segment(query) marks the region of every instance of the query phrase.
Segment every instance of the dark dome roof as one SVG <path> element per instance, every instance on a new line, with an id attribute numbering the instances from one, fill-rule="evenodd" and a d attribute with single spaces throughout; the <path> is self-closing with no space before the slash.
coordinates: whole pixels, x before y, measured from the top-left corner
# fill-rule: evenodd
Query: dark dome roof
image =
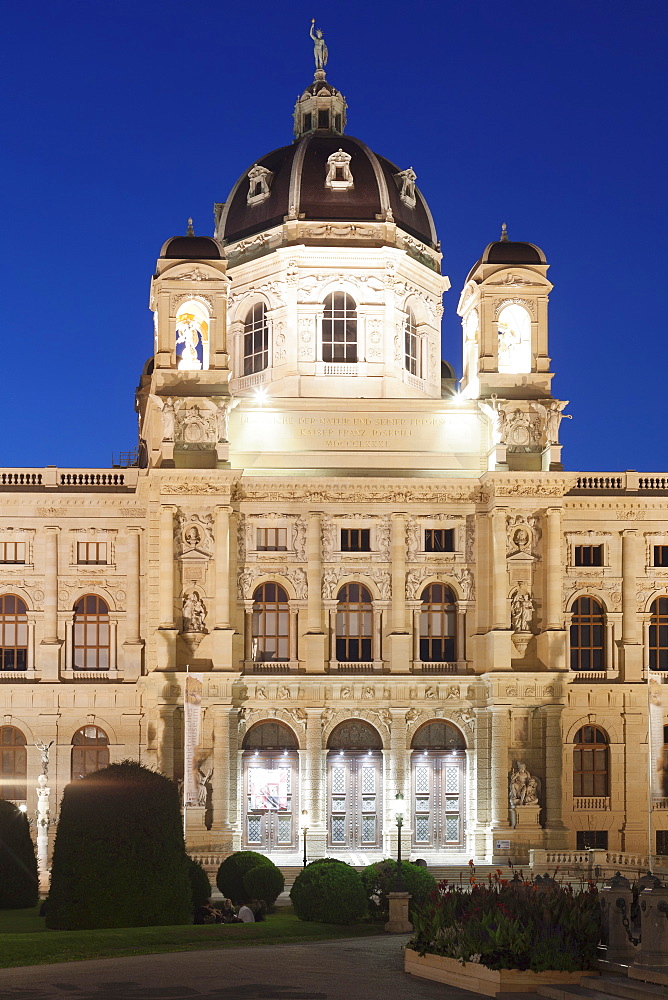
<path id="1" fill-rule="evenodd" d="M 202 236 L 187 235 L 174 237 L 166 241 L 161 250 L 160 257 L 168 259 L 189 259 L 212 260 L 221 258 L 221 252 L 218 243 L 213 238 Z"/>
<path id="2" fill-rule="evenodd" d="M 485 249 L 481 259 L 481 263 L 518 264 L 546 264 L 545 254 L 536 246 L 530 243 L 501 240 L 490 243 Z"/>
<path id="3" fill-rule="evenodd" d="M 249 180 L 248 170 L 244 172 L 232 191 L 221 216 L 219 235 L 224 242 L 230 243 L 282 223 L 287 215 L 300 219 L 325 221 L 374 222 L 391 212 L 398 227 L 430 246 L 435 248 L 437 239 L 430 211 L 421 193 L 415 187 L 415 203 L 412 207 L 400 198 L 399 187 L 395 178 L 400 169 L 386 159 L 375 154 L 360 140 L 344 135 L 319 133 L 306 135 L 293 144 L 273 151 L 255 162 L 272 173 L 269 196 L 256 204 L 248 205 Z M 340 149 L 351 156 L 350 166 L 355 186 L 347 190 L 332 190 L 325 185 L 328 157 Z"/>

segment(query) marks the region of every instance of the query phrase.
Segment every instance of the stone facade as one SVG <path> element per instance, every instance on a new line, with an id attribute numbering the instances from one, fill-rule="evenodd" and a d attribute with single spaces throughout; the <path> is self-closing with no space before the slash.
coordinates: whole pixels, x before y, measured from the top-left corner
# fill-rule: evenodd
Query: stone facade
<path id="1" fill-rule="evenodd" d="M 272 160 L 242 175 L 243 222 L 220 216 L 216 241 L 189 235 L 165 243 L 151 286 L 156 348 L 139 384 L 141 467 L 108 470 L 0 469 L 0 596 L 5 595 L 0 680 L 4 794 L 37 809 L 38 741 L 53 742 L 49 774 L 52 820 L 65 783 L 97 764 L 131 757 L 182 780 L 185 669 L 204 677 L 199 805 L 188 809 L 187 838 L 192 849 L 219 854 L 251 846 L 293 863 L 301 851 L 300 816 L 308 810 L 308 856 L 381 857 L 396 849 L 395 795 L 404 794 L 403 848 L 407 855 L 432 859 L 526 859 L 529 848 L 601 847 L 646 852 L 650 831 L 668 831 L 668 808 L 658 776 L 649 802 L 648 674 L 665 677 L 654 631 L 659 600 L 668 594 L 668 474 L 563 472 L 558 431 L 565 403 L 551 397 L 547 333 L 549 283 L 541 250 L 503 238 L 487 247 L 461 293 L 465 374 L 460 393 L 440 360 L 441 252 L 429 233 L 417 233 L 388 207 L 352 223 L 334 200 L 371 181 L 362 144 L 350 139 L 340 191 L 326 127 L 321 158 L 303 154 L 290 191 L 322 183 L 322 207 L 277 218 L 267 206 L 278 196 L 281 165 Z M 254 767 L 275 772 L 280 810 L 257 808 Z M 404 169 L 391 196 L 412 212 L 422 198 Z M 347 347 L 337 356 L 337 322 Z M 253 223 L 255 211 L 266 211 L 267 225 Z M 319 90 L 319 114 L 331 98 Z"/>

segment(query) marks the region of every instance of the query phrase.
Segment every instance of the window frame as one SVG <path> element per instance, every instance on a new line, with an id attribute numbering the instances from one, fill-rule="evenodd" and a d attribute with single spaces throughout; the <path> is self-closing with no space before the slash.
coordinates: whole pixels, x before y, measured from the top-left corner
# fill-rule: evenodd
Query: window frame
<path id="1" fill-rule="evenodd" d="M 407 307 L 404 325 L 404 369 L 411 375 L 419 379 L 423 379 L 423 338 L 419 331 L 419 325 L 413 309 Z"/>
<path id="2" fill-rule="evenodd" d="M 254 589 L 251 616 L 251 658 L 254 663 L 277 662 L 290 662 L 291 655 L 290 602 L 289 595 L 283 586 L 275 581 L 269 580 L 259 585 Z M 271 588 L 275 588 L 275 593 L 272 597 Z"/>
<path id="3" fill-rule="evenodd" d="M 582 595 L 572 602 L 570 610 L 569 641 L 570 667 L 571 671 L 603 671 L 607 669 L 607 625 L 605 609 L 599 600 L 589 595 Z M 600 643 L 595 643 L 596 629 L 600 629 Z M 581 602 L 589 602 L 589 609 L 580 608 Z M 591 660 L 590 665 L 583 665 L 583 660 Z M 595 613 L 593 609 L 595 605 L 599 609 Z"/>
<path id="4" fill-rule="evenodd" d="M 425 663 L 443 662 L 452 663 L 457 662 L 457 598 L 451 587 L 434 581 L 422 590 L 419 614 L 419 646 L 420 662 Z M 439 631 L 434 631 L 434 625 L 439 621 L 446 626 Z M 441 590 L 440 599 L 436 600 L 437 592 Z M 434 654 L 440 647 L 440 655 Z"/>
<path id="5" fill-rule="evenodd" d="M 0 594 L 0 669 L 3 673 L 7 671 L 22 672 L 27 670 L 29 665 L 30 633 L 27 604 L 20 596 L 13 593 Z M 5 605 L 11 601 L 15 602 L 15 610 L 5 610 Z M 14 664 L 9 666 L 4 665 L 11 658 Z M 18 641 L 20 637 L 25 637 L 25 644 Z"/>
<path id="6" fill-rule="evenodd" d="M 430 554 L 437 553 L 452 553 L 456 552 L 456 528 L 431 528 L 424 528 L 423 543 L 423 551 Z M 438 535 L 443 535 L 444 541 L 448 542 L 448 535 L 451 544 L 450 547 L 433 547 L 434 540 Z M 428 547 L 428 536 L 432 536 L 430 540 L 432 547 Z"/>
<path id="7" fill-rule="evenodd" d="M 96 594 L 86 594 L 76 601 L 73 609 L 72 630 L 72 670 L 97 672 L 112 670 L 112 648 L 111 644 L 112 634 L 111 618 L 109 606 L 105 599 Z M 100 642 L 100 632 L 106 627 L 107 643 Z M 87 662 L 89 658 L 89 652 L 94 654 L 95 665 L 91 665 Z M 86 605 L 88 601 L 95 601 L 95 612 Z M 79 634 L 78 630 L 82 630 L 83 642 L 77 641 Z M 89 642 L 89 630 L 97 641 Z M 82 666 L 78 662 L 78 656 L 82 656 Z M 106 650 L 106 665 L 104 654 Z"/>
<path id="8" fill-rule="evenodd" d="M 24 733 L 18 727 L 9 724 L 0 726 L 0 799 L 7 801 L 20 802 L 27 800 L 27 741 Z M 17 757 L 22 763 L 22 769 L 17 770 L 16 765 Z M 5 769 L 6 765 L 11 760 L 13 765 L 11 769 Z M 6 739 L 10 732 L 14 734 L 13 739 Z M 6 790 L 14 794 L 5 794 Z M 10 781 L 5 779 L 8 777 L 14 780 Z M 17 733 L 20 739 L 15 738 Z"/>
<path id="9" fill-rule="evenodd" d="M 328 294 L 324 300 L 321 324 L 321 356 L 323 362 L 335 364 L 357 364 L 359 360 L 359 320 L 357 304 L 354 298 L 343 290 L 337 290 Z M 337 347 L 343 349 L 337 351 Z"/>
<path id="10" fill-rule="evenodd" d="M 344 553 L 371 552 L 371 529 L 367 527 L 339 527 L 339 551 Z M 357 541 L 357 545 L 352 544 Z"/>
<path id="11" fill-rule="evenodd" d="M 288 528 L 285 526 L 264 526 L 256 525 L 256 546 L 255 551 L 260 552 L 288 552 Z M 284 537 L 284 543 L 280 541 L 281 537 Z M 273 544 L 269 541 L 273 537 Z M 260 543 L 263 538 L 264 544 Z"/>
<path id="12" fill-rule="evenodd" d="M 648 636 L 648 655 L 649 669 L 655 671 L 668 670 L 668 596 L 660 595 L 653 600 L 650 606 L 650 614 Z"/>
<path id="13" fill-rule="evenodd" d="M 610 743 L 608 735 L 600 726 L 589 723 L 578 728 L 573 740 L 573 798 L 607 798 L 610 794 L 611 781 L 610 772 Z M 591 766 L 587 768 L 585 754 L 591 754 Z M 591 790 L 586 789 L 584 784 L 591 785 Z M 603 766 L 595 766 L 602 760 Z M 589 734 L 594 738 L 588 739 Z"/>
<path id="14" fill-rule="evenodd" d="M 580 568 L 602 568 L 605 564 L 605 560 L 604 543 L 600 543 L 578 544 L 573 543 L 573 566 Z M 592 553 L 595 551 L 599 553 L 600 561 L 581 561 L 583 555 L 588 549 Z"/>
<path id="15" fill-rule="evenodd" d="M 76 560 L 78 565 L 109 565 L 109 557 L 108 542 L 92 541 L 77 541 L 76 546 Z M 104 558 L 100 558 L 101 549 L 104 554 Z M 90 554 L 94 554 L 97 558 L 89 558 Z M 81 558 L 83 553 L 86 558 Z"/>
<path id="16" fill-rule="evenodd" d="M 26 542 L 23 540 L 19 541 L 7 540 L 2 540 L 0 543 L 0 564 L 9 565 L 26 565 Z M 8 551 L 12 546 L 14 549 L 14 554 L 15 558 L 8 558 Z M 21 555 L 20 548 L 22 551 L 22 558 L 18 558 Z"/>
<path id="17" fill-rule="evenodd" d="M 96 724 L 86 724 L 75 731 L 72 737 L 71 744 L 72 749 L 71 758 L 71 781 L 78 780 L 110 764 L 109 737 L 105 730 Z M 80 757 L 84 763 L 84 770 L 75 772 L 75 761 Z M 83 734 L 83 740 L 94 739 L 92 743 L 80 742 L 74 742 L 79 734 Z M 86 762 L 87 757 L 95 761 L 95 766 L 89 766 Z M 95 730 L 95 737 L 90 736 L 85 732 L 90 729 Z M 103 738 L 99 738 L 101 733 Z"/>
<path id="18" fill-rule="evenodd" d="M 373 626 L 374 608 L 372 595 L 366 586 L 358 582 L 351 582 L 342 586 L 338 592 L 335 619 L 335 643 L 336 660 L 343 663 L 372 662 L 374 658 L 374 643 Z"/>
<path id="19" fill-rule="evenodd" d="M 266 370 L 269 366 L 269 342 L 270 336 L 267 305 L 264 301 L 258 300 L 250 305 L 245 315 L 241 340 L 242 351 L 241 368 L 241 377 L 252 375 Z"/>

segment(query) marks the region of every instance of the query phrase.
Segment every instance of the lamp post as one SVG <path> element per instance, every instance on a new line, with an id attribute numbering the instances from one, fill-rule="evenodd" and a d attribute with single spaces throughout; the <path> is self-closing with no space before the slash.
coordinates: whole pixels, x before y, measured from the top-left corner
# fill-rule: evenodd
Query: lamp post
<path id="1" fill-rule="evenodd" d="M 303 809 L 301 812 L 300 825 L 303 835 L 303 867 L 307 867 L 307 836 L 309 820 L 309 814 L 308 809 Z"/>
<path id="2" fill-rule="evenodd" d="M 394 813 L 398 836 L 397 845 L 397 874 L 395 887 L 395 891 L 400 892 L 404 891 L 402 868 L 402 843 L 401 839 L 403 823 L 404 797 L 402 792 L 397 792 L 395 798 Z"/>
<path id="3" fill-rule="evenodd" d="M 402 793 L 398 791 L 393 804 L 393 815 L 396 823 L 398 836 L 397 853 L 397 874 L 394 891 L 388 893 L 389 911 L 389 919 L 385 926 L 386 931 L 392 933 L 408 933 L 414 929 L 409 919 L 409 904 L 411 897 L 404 889 L 402 870 L 401 845 L 401 838 L 404 815 L 404 798 Z"/>

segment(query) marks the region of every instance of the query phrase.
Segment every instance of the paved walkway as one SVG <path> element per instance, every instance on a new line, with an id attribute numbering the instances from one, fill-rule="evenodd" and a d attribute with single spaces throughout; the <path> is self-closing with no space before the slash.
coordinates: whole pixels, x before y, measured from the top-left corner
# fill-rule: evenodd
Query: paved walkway
<path id="1" fill-rule="evenodd" d="M 108 959 L 0 970 L 0 997 L 4 1000 L 352 1000 L 474 1000 L 474 994 L 407 975 L 402 970 L 402 946 L 408 938 L 401 935 L 382 936 L 297 945 L 264 946 Z"/>

